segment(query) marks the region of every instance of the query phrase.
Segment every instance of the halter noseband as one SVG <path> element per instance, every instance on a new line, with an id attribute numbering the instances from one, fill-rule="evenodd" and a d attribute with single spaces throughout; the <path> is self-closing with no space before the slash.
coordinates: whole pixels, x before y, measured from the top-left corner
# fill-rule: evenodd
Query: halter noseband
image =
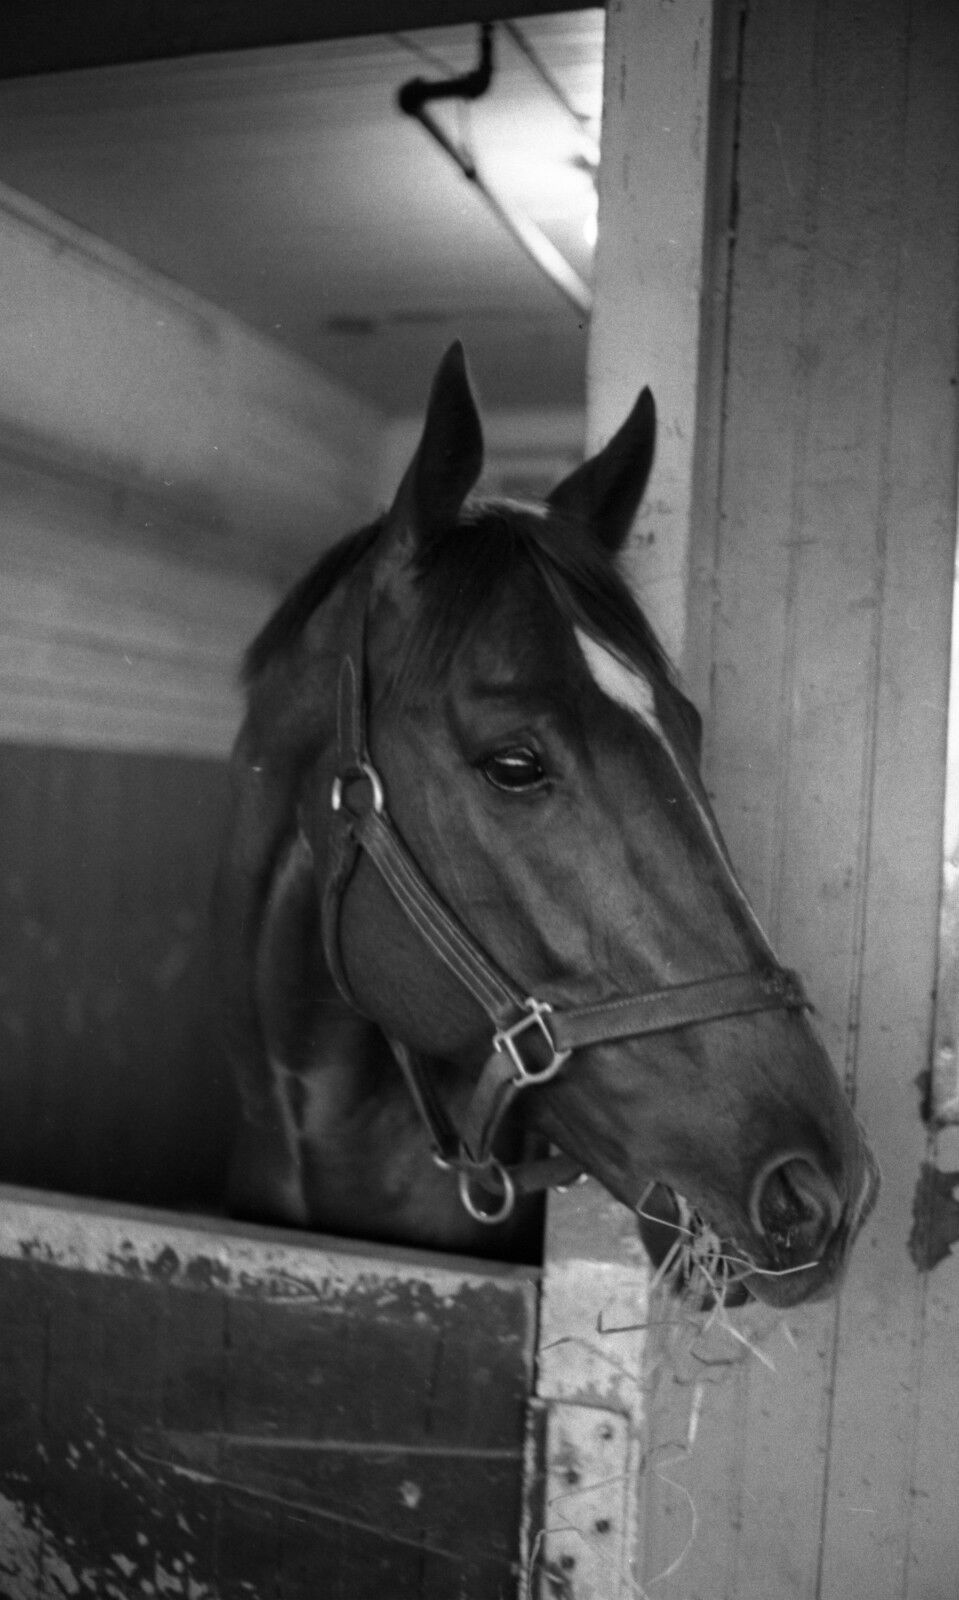
<path id="1" fill-rule="evenodd" d="M 338 763 L 331 794 L 332 830 L 322 902 L 322 940 L 329 968 L 343 999 L 356 1008 L 340 952 L 339 927 L 343 899 L 358 855 L 365 851 L 414 929 L 485 1011 L 493 1026 L 492 1045 L 460 1126 L 455 1125 L 416 1054 L 400 1041 L 389 1040 L 418 1112 L 430 1136 L 435 1161 L 458 1172 L 462 1203 L 478 1222 L 499 1223 L 510 1215 L 517 1195 L 577 1180 L 583 1169 L 572 1159 L 560 1154 L 506 1168 L 493 1154 L 494 1141 L 507 1112 L 519 1093 L 554 1079 L 577 1049 L 775 1009 L 802 1010 L 810 1006 L 797 975 L 779 965 L 770 949 L 767 970 L 729 974 L 592 1004 L 556 1009 L 548 1002 L 525 994 L 504 975 L 430 884 L 388 815 L 384 784 L 371 759 L 366 736 L 365 657 L 366 601 L 362 595 L 348 626 L 348 644 L 341 659 L 338 686 Z M 757 922 L 720 846 L 720 858 L 739 901 Z M 481 1206 L 472 1194 L 474 1183 L 495 1198 L 492 1206 Z M 691 786 L 676 763 L 686 790 Z"/>

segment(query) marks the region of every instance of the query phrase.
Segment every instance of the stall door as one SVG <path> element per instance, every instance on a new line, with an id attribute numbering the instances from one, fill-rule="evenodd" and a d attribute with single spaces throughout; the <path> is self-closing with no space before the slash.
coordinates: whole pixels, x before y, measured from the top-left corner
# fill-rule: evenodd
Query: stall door
<path id="1" fill-rule="evenodd" d="M 517 1593 L 521 1538 L 522 1478 L 535 1323 L 536 1281 L 531 1271 L 190 1221 L 5 1191 L 0 1198 L 0 1593 L 7 1600 L 62 1600 L 68 1596 L 139 1600 L 151 1595 L 206 1600 L 500 1600 Z"/>

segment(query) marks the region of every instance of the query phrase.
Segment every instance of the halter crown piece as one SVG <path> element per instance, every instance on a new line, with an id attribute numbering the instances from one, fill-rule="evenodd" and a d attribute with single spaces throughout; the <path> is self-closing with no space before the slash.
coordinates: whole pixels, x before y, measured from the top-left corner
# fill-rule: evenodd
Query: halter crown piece
<path id="1" fill-rule="evenodd" d="M 347 624 L 347 646 L 341 658 L 338 687 L 338 762 L 331 795 L 333 825 L 322 902 L 322 940 L 329 968 L 343 999 L 356 1008 L 340 952 L 339 926 L 344 896 L 360 851 L 368 856 L 415 930 L 484 1009 L 493 1027 L 491 1047 L 461 1124 L 456 1127 L 416 1054 L 398 1040 L 389 1041 L 431 1142 L 435 1161 L 458 1172 L 461 1201 L 476 1221 L 494 1224 L 507 1220 L 517 1195 L 575 1181 L 582 1173 L 577 1161 L 560 1154 L 505 1167 L 493 1153 L 497 1131 L 518 1094 L 548 1082 L 565 1069 L 576 1051 L 589 1045 L 654 1034 L 768 1010 L 809 1008 L 799 976 L 779 965 L 770 949 L 767 969 L 726 975 L 560 1010 L 518 988 L 504 975 L 430 884 L 389 817 L 384 784 L 371 760 L 366 735 L 365 655 L 366 597 L 359 591 Z M 738 899 L 752 912 L 724 856 L 723 862 Z M 475 1193 L 477 1185 L 491 1204 L 481 1204 Z"/>

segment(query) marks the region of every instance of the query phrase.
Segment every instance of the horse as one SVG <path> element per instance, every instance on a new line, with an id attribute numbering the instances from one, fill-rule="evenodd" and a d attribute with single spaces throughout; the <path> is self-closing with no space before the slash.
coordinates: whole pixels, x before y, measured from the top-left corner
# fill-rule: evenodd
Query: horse
<path id="1" fill-rule="evenodd" d="M 245 653 L 246 714 L 233 752 L 230 813 L 214 896 L 215 983 L 223 1037 L 243 1101 L 231 1182 L 231 1210 L 242 1216 L 366 1239 L 503 1259 L 535 1259 L 543 1191 L 587 1173 L 642 1217 L 712 1229 L 749 1293 L 780 1306 L 830 1293 L 877 1191 L 876 1163 L 813 1026 L 801 980 L 779 963 L 733 870 L 699 773 L 700 720 L 617 563 L 654 462 L 655 404 L 645 388 L 617 433 L 538 504 L 476 497 L 484 435 L 461 344 L 453 344 L 436 371 L 419 444 L 388 512 L 327 550 L 282 601 Z"/>

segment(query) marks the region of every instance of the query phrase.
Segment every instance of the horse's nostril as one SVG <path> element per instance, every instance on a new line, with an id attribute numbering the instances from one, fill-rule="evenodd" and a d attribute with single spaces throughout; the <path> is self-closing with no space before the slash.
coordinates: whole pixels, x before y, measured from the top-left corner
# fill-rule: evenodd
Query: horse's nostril
<path id="1" fill-rule="evenodd" d="M 756 1179 L 751 1200 L 751 1219 L 757 1233 L 781 1249 L 803 1251 L 812 1256 L 822 1248 L 841 1220 L 842 1206 L 840 1198 L 831 1182 L 808 1157 L 792 1155 L 769 1164 Z"/>

